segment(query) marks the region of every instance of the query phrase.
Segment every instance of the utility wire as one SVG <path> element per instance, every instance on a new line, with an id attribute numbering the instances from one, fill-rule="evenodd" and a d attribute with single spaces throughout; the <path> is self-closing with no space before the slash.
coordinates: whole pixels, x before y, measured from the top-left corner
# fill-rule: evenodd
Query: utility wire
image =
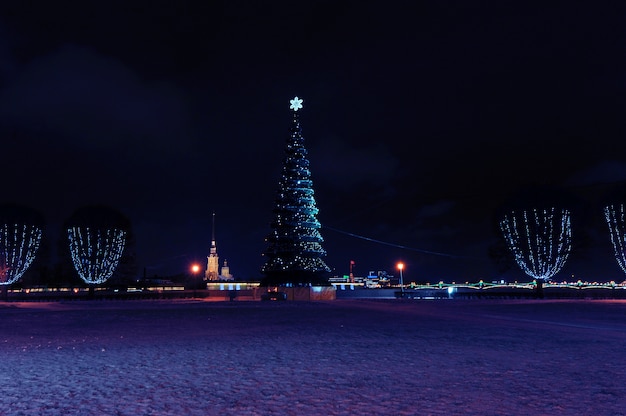
<path id="1" fill-rule="evenodd" d="M 470 256 L 462 256 L 432 251 L 409 247 L 367 237 L 344 231 L 331 227 L 323 225 L 323 228 L 346 235 L 368 241 L 398 248 L 413 251 L 420 252 L 420 253 L 453 258 L 477 258 Z"/>

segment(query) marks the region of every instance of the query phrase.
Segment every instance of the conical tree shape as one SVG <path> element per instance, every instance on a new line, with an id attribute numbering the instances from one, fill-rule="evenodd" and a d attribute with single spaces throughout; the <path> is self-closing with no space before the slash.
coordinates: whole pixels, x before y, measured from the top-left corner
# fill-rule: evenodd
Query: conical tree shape
<path id="1" fill-rule="evenodd" d="M 261 270 L 265 276 L 262 282 L 262 286 L 280 286 L 327 285 L 330 269 L 322 259 L 327 255 L 322 246 L 323 239 L 319 231 L 321 226 L 317 218 L 318 210 L 315 203 L 313 184 L 300 124 L 298 111 L 302 106 L 302 100 L 295 97 L 291 102 L 293 118 L 290 137 L 287 141 L 281 176 L 274 209 L 274 219 L 271 224 L 271 232 L 266 239 L 268 246 L 264 254 L 268 258 Z"/>

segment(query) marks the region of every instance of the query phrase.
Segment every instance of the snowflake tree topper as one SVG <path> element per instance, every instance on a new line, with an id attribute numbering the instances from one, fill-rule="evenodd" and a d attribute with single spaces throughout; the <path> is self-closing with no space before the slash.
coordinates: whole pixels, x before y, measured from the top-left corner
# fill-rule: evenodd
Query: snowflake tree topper
<path id="1" fill-rule="evenodd" d="M 298 109 L 303 108 L 302 104 L 303 102 L 304 101 L 296 96 L 295 95 L 294 99 L 290 100 L 290 109 L 294 110 L 292 111 L 297 111 Z"/>

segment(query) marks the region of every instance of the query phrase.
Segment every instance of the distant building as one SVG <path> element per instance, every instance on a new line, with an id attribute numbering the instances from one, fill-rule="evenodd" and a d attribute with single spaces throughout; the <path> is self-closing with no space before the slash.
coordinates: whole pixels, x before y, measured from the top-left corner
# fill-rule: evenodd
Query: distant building
<path id="1" fill-rule="evenodd" d="M 215 213 L 213 213 L 213 217 L 212 238 L 211 243 L 210 252 L 207 258 L 207 268 L 205 272 L 205 280 L 210 281 L 223 281 L 234 280 L 233 276 L 230 272 L 230 268 L 229 267 L 226 260 L 225 260 L 220 272 L 219 267 L 219 258 L 217 251 L 215 236 Z"/>
<path id="2" fill-rule="evenodd" d="M 216 242 L 215 237 L 215 213 L 213 213 L 212 236 L 210 251 L 209 255 L 207 258 L 207 268 L 205 272 L 205 280 L 211 281 L 215 281 L 219 280 L 219 258 L 217 252 Z"/>
<path id="3" fill-rule="evenodd" d="M 220 272 L 219 279 L 222 280 L 234 280 L 234 278 L 232 274 L 230 274 L 230 269 L 228 265 L 227 266 L 227 261 L 225 260 Z"/>

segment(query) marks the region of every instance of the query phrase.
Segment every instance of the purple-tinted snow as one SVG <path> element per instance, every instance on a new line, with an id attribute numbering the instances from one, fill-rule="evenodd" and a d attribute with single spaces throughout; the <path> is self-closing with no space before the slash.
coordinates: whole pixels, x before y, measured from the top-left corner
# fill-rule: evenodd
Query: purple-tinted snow
<path id="1" fill-rule="evenodd" d="M 340 300 L 325 302 L 260 302 L 156 301 L 79 301 L 64 303 L 0 303 L 0 352 L 2 356 L 0 378 L 0 414 L 5 415 L 366 415 L 626 415 L 626 301 L 592 300 L 417 300 Z"/>

